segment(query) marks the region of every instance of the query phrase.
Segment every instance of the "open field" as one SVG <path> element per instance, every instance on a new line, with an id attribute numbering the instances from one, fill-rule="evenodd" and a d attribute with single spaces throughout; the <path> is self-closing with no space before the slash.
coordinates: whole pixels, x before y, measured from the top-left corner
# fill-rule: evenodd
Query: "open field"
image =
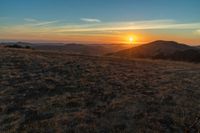
<path id="1" fill-rule="evenodd" d="M 10 133 L 15 132 L 31 132 L 35 133 L 39 132 L 78 133 L 103 133 L 118 132 L 122 133 L 143 132 L 189 132 L 193 133 L 200 132 L 200 64 L 168 61 L 135 59 L 131 60 L 125 59 L 105 57 L 98 57 L 75 55 L 61 53 L 32 50 L 24 50 L 4 48 L 0 48 L 0 132 Z"/>

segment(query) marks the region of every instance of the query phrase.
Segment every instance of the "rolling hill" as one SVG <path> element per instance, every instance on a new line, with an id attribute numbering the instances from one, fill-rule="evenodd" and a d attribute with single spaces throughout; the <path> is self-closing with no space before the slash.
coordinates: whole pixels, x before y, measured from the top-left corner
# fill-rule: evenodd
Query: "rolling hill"
<path id="1" fill-rule="evenodd" d="M 181 44 L 173 41 L 166 41 L 158 40 L 160 41 L 155 41 L 150 43 L 139 46 L 124 50 L 119 51 L 115 53 L 107 54 L 110 56 L 126 57 L 131 58 L 144 58 L 161 59 L 176 60 L 181 61 L 185 61 L 200 62 L 200 51 L 198 48 L 190 46 L 185 44 Z"/>
<path id="2" fill-rule="evenodd" d="M 29 47 L 30 47 L 37 50 L 43 50 L 54 51 L 65 52 L 71 54 L 91 55 L 98 56 L 104 55 L 108 53 L 115 52 L 116 52 L 120 50 L 129 48 L 131 46 L 120 44 L 80 44 L 72 43 L 68 44 L 60 43 L 36 43 L 18 42 L 8 42 L 6 43 L 1 43 L 0 45 L 5 46 Z"/>

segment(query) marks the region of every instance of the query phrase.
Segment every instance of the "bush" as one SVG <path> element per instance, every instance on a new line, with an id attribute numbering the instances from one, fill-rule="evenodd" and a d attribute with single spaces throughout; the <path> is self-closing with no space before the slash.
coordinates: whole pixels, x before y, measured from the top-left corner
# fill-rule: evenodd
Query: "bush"
<path id="1" fill-rule="evenodd" d="M 31 49 L 31 47 L 29 46 L 23 46 L 16 44 L 12 44 L 14 45 L 7 45 L 4 47 L 13 48 L 20 48 L 27 49 Z"/>

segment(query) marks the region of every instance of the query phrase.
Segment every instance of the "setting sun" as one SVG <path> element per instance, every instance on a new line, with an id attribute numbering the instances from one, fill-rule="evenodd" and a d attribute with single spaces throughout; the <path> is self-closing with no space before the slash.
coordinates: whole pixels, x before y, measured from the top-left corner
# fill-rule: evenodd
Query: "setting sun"
<path id="1" fill-rule="evenodd" d="M 130 37 L 129 38 L 130 43 L 133 43 L 134 42 L 134 38 L 132 36 Z"/>
<path id="2" fill-rule="evenodd" d="M 132 44 L 137 44 L 138 40 L 138 37 L 135 35 L 130 34 L 126 36 L 126 42 L 129 44 L 134 45 Z"/>

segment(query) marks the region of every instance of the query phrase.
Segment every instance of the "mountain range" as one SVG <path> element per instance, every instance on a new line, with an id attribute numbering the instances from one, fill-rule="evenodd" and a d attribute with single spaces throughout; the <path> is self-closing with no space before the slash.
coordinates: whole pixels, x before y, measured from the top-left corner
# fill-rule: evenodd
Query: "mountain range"
<path id="1" fill-rule="evenodd" d="M 155 59 L 172 60 L 179 61 L 196 62 L 200 62 L 200 46 L 192 46 L 185 44 L 179 43 L 174 41 L 169 41 L 159 40 L 152 42 L 134 47 L 129 45 L 115 44 L 80 44 L 72 43 L 68 44 L 60 43 L 30 43 L 24 42 L 4 43 L 0 43 L 1 46 L 22 47 L 27 48 L 27 46 L 33 49 L 40 50 L 46 50 L 53 51 L 64 52 L 72 54 L 88 55 L 95 56 L 104 56 L 104 55 L 113 57 L 128 58 L 146 58 Z"/>
<path id="2" fill-rule="evenodd" d="M 0 43 L 0 46 L 15 47 L 25 47 L 23 48 L 29 47 L 33 49 L 40 50 L 56 51 L 69 53 L 72 54 L 89 55 L 95 56 L 99 56 L 114 52 L 116 52 L 120 50 L 129 48 L 131 47 L 126 45 L 120 44 L 83 44 L 71 43 L 67 44 L 61 43 L 36 43 L 18 42 L 8 42 L 4 43 Z"/>

